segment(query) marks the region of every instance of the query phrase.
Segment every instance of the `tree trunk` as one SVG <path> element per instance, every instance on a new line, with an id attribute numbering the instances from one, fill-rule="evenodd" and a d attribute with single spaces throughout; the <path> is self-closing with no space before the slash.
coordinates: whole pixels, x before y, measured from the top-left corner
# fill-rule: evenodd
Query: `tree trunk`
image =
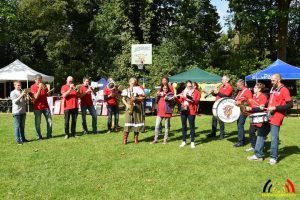
<path id="1" fill-rule="evenodd" d="M 277 0 L 279 14 L 278 15 L 278 39 L 277 58 L 285 61 L 286 61 L 287 46 L 287 42 L 288 24 L 288 17 L 291 0 Z"/>

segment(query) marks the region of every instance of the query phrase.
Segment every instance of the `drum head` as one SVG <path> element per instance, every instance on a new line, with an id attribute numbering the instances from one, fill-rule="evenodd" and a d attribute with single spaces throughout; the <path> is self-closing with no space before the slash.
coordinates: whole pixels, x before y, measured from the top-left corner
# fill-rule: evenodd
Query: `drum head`
<path id="1" fill-rule="evenodd" d="M 219 101 L 218 99 L 218 104 L 215 109 L 217 114 L 217 118 L 222 121 L 226 123 L 231 123 L 235 121 L 239 118 L 240 114 L 240 109 L 237 105 L 236 107 L 236 102 L 234 99 L 230 98 L 223 98 Z"/>

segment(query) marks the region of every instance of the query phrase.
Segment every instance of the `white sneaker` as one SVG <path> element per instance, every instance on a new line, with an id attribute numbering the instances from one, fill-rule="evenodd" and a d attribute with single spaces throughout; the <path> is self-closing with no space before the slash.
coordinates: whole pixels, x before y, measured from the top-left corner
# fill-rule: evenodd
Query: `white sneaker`
<path id="1" fill-rule="evenodd" d="M 65 135 L 64 139 L 68 139 L 70 137 L 67 135 Z"/>
<path id="2" fill-rule="evenodd" d="M 270 158 L 269 162 L 267 162 L 271 165 L 273 165 L 277 163 L 277 160 L 273 159 L 275 158 Z"/>
<path id="3" fill-rule="evenodd" d="M 195 148 L 195 143 L 193 142 L 191 142 L 191 147 L 192 149 Z"/>
<path id="4" fill-rule="evenodd" d="M 254 151 L 254 148 L 250 147 L 251 148 L 246 149 L 246 152 Z"/>
<path id="5" fill-rule="evenodd" d="M 263 159 L 264 158 L 259 158 L 255 155 L 247 157 L 248 160 L 253 161 L 262 161 Z"/>
<path id="6" fill-rule="evenodd" d="M 185 146 L 186 146 L 186 142 L 183 141 L 179 147 L 181 148 Z"/>

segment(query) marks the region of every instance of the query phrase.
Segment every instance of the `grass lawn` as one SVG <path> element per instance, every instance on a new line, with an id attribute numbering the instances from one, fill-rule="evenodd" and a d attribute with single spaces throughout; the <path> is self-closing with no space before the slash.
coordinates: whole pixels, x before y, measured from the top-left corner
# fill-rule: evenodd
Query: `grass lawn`
<path id="1" fill-rule="evenodd" d="M 286 118 L 280 132 L 279 163 L 271 167 L 267 162 L 269 158 L 270 137 L 268 137 L 265 147 L 266 159 L 262 162 L 250 162 L 245 158 L 253 153 L 248 153 L 244 150 L 249 147 L 249 142 L 245 147 L 237 148 L 232 148 L 233 142 L 237 141 L 236 123 L 225 125 L 227 137 L 221 141 L 206 138 L 205 134 L 210 132 L 211 116 L 207 115 L 196 116 L 196 149 L 191 149 L 189 145 L 180 150 L 179 146 L 181 142 L 181 125 L 179 116 L 172 118 L 169 142 L 166 146 L 162 144 L 162 134 L 158 144 L 150 145 L 149 142 L 153 140 L 155 117 L 150 115 L 146 119 L 146 132 L 140 135 L 140 142 L 137 146 L 133 142 L 133 132 L 129 136 L 129 145 L 122 145 L 122 132 L 106 133 L 106 117 L 98 117 L 98 129 L 103 133 L 96 135 L 91 134 L 64 140 L 64 133 L 63 116 L 53 116 L 53 139 L 35 141 L 34 117 L 32 113 L 27 115 L 26 126 L 26 138 L 33 141 L 18 147 L 15 142 L 13 127 L 13 119 L 11 114 L 0 114 L 0 153 L 1 157 L 0 172 L 0 199 L 155 199 L 267 199 L 260 195 L 267 180 L 271 178 L 274 188 L 281 190 L 288 177 L 294 184 L 297 196 L 289 199 L 300 199 L 300 181 L 300 145 L 300 117 L 290 117 Z M 81 135 L 81 115 L 77 121 L 77 131 Z M 42 136 L 46 135 L 45 121 L 42 120 Z M 120 125 L 124 125 L 124 115 L 120 115 Z M 91 119 L 88 115 L 88 126 L 91 127 Z M 250 127 L 247 120 L 245 127 Z"/>

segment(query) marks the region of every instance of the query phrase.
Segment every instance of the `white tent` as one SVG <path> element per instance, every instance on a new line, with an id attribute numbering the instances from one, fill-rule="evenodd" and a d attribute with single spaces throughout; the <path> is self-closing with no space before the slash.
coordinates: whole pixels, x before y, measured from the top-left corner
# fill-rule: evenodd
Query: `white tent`
<path id="1" fill-rule="evenodd" d="M 12 63 L 0 69 L 0 81 L 3 82 L 15 80 L 27 81 L 34 81 L 34 77 L 36 74 L 40 74 L 43 78 L 43 81 L 48 82 L 52 82 L 54 81 L 54 77 L 52 76 L 48 76 L 44 74 L 38 72 L 32 69 L 17 59 Z"/>
<path id="2" fill-rule="evenodd" d="M 0 69 L 0 82 L 4 82 L 4 88 L 6 88 L 6 82 L 17 80 L 24 81 L 28 82 L 27 83 L 27 89 L 29 86 L 29 81 L 34 81 L 34 77 L 36 74 L 40 74 L 41 75 L 44 82 L 53 82 L 54 85 L 54 77 L 52 76 L 48 76 L 44 74 L 38 72 L 32 69 L 17 59 L 12 63 Z M 6 89 L 4 89 L 4 95 L 6 98 Z"/>

